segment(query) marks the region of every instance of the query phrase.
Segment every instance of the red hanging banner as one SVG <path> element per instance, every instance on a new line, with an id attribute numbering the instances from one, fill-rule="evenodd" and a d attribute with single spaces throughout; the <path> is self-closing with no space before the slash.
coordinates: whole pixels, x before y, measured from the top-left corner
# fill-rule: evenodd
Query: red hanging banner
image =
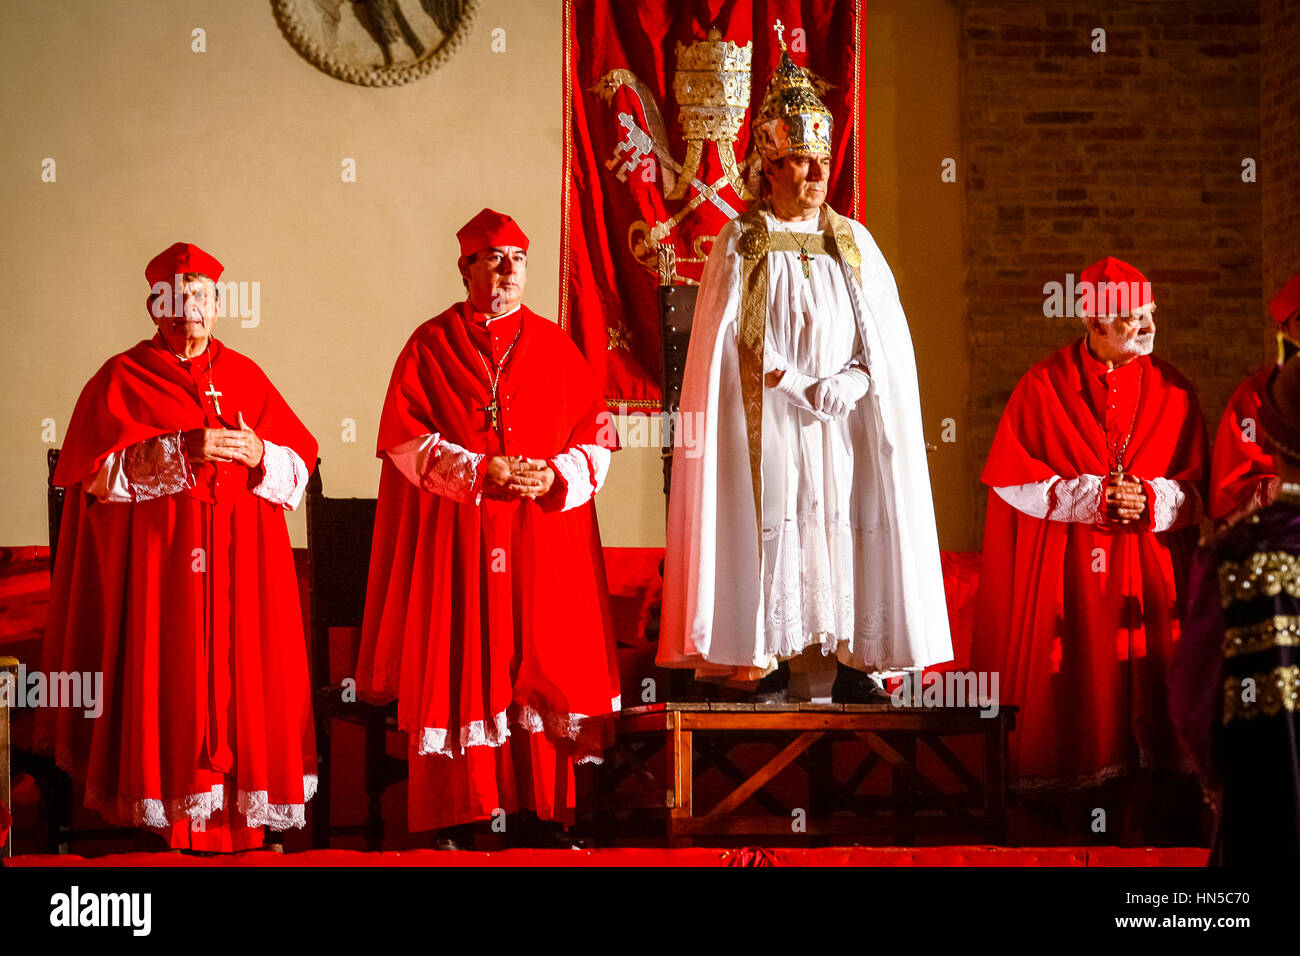
<path id="1" fill-rule="evenodd" d="M 780 58 L 779 31 L 795 64 L 812 71 L 820 97 L 835 117 L 829 203 L 835 210 L 862 220 L 863 0 L 564 0 L 564 170 L 559 321 L 573 336 L 603 384 L 610 408 L 654 413 L 660 406 L 660 351 L 657 287 L 662 284 L 697 284 L 716 234 L 727 221 L 744 211 L 757 187 L 757 165 L 751 163 L 749 124 Z"/>

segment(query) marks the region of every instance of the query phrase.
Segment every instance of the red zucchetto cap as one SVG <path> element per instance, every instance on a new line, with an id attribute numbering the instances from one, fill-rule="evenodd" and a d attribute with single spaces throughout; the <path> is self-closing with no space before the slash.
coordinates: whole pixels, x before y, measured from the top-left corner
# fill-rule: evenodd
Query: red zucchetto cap
<path id="1" fill-rule="evenodd" d="M 1300 274 L 1296 274 L 1286 283 L 1282 287 L 1272 299 L 1269 304 L 1270 311 L 1276 324 L 1281 326 L 1300 312 Z"/>
<path id="2" fill-rule="evenodd" d="M 146 267 L 145 275 L 151 289 L 159 283 L 172 283 L 176 275 L 195 273 L 204 275 L 216 282 L 224 270 L 223 264 L 194 244 L 177 242 L 153 258 Z"/>
<path id="3" fill-rule="evenodd" d="M 1080 276 L 1079 289 L 1082 295 L 1081 313 L 1085 316 L 1113 317 L 1126 315 L 1153 302 L 1154 298 L 1151 285 L 1143 273 L 1127 262 L 1108 256 L 1086 268 Z"/>
<path id="4" fill-rule="evenodd" d="M 461 228 L 456 234 L 460 245 L 461 256 L 468 257 L 488 247 L 519 247 L 526 252 L 529 244 L 528 238 L 513 218 L 490 209 L 485 208 Z"/>

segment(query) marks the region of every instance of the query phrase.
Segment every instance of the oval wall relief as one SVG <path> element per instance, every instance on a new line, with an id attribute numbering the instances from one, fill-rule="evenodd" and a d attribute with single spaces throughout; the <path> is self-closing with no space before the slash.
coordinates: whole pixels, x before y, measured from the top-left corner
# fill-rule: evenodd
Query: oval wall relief
<path id="1" fill-rule="evenodd" d="M 310 63 L 334 77 L 355 84 L 378 87 L 402 85 L 420 79 L 445 63 L 466 38 L 477 13 L 478 0 L 271 0 L 276 20 L 287 40 Z"/>

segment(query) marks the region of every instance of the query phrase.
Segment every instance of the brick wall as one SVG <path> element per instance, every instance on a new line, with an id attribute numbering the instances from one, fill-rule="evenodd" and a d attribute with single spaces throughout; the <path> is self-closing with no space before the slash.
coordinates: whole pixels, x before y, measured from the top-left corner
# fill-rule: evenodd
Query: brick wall
<path id="1" fill-rule="evenodd" d="M 1205 413 L 1216 425 L 1230 391 L 1264 356 L 1265 320 L 1261 307 L 1261 185 L 1242 182 L 1242 159 L 1260 157 L 1260 1 L 1018 2 L 1014 0 L 963 0 L 961 39 L 969 314 L 973 355 L 969 438 L 974 442 L 976 469 L 982 469 L 998 418 L 1014 385 L 1031 364 L 1083 332 L 1078 318 L 1044 318 L 1043 288 L 1109 253 L 1133 263 L 1151 279 L 1159 307 L 1156 353 L 1172 362 L 1195 384 Z M 987 494 L 973 479 L 972 506 L 982 515 Z M 1093 29 L 1105 29 L 1106 53 L 1092 52 Z M 1291 176 L 1291 226 L 1294 231 L 1297 181 Z M 1296 128 L 1288 130 L 1294 171 Z M 1300 0 L 1273 0 L 1294 12 Z M 1294 66 L 1289 89 L 1294 104 Z"/>
<path id="2" fill-rule="evenodd" d="M 1290 277 L 1300 271 L 1300 0 L 1264 0 L 1261 4 L 1261 167 L 1263 259 L 1263 294 L 1266 301 Z"/>

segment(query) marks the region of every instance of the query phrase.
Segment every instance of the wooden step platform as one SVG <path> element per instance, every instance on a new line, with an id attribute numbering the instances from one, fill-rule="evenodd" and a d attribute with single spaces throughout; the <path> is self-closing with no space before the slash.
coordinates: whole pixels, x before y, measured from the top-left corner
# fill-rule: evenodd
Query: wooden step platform
<path id="1" fill-rule="evenodd" d="M 670 846 L 750 836 L 777 838 L 911 844 L 920 835 L 1005 842 L 1009 791 L 1007 741 L 1015 721 L 1015 707 L 1001 707 L 994 716 L 975 708 L 903 708 L 887 705 L 813 703 L 755 704 L 704 702 L 667 702 L 625 709 L 616 719 L 614 752 L 599 776 L 599 815 L 610 834 L 633 835 L 638 821 L 664 828 Z M 700 806 L 705 774 L 722 774 L 731 788 L 710 806 Z M 964 760 L 949 746 L 962 737 L 977 757 Z"/>

